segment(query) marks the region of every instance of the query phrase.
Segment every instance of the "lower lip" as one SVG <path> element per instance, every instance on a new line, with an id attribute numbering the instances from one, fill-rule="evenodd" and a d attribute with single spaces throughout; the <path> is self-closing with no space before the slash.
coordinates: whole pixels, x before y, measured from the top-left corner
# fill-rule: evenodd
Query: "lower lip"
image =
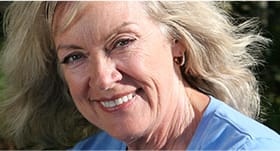
<path id="1" fill-rule="evenodd" d="M 102 109 L 103 110 L 107 112 L 114 112 L 123 110 L 129 107 L 134 101 L 137 96 L 138 95 L 134 95 L 134 97 L 126 102 L 122 104 L 118 105 L 114 107 L 108 108 L 104 107 L 100 102 L 98 103 L 99 105 Z"/>

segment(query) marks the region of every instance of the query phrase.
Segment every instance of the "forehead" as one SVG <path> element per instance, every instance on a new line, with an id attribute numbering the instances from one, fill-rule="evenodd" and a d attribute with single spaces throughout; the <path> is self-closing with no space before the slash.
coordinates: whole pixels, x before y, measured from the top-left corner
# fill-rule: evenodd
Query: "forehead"
<path id="1" fill-rule="evenodd" d="M 109 21 L 113 23 L 121 22 L 121 20 L 128 19 L 138 19 L 142 17 L 146 14 L 143 8 L 142 2 L 132 1 L 123 1 L 125 2 L 117 1 L 104 1 L 102 2 L 95 1 L 91 2 L 62 2 L 57 5 L 56 10 L 54 16 L 52 27 L 54 35 L 63 32 L 68 29 L 72 26 L 77 22 L 84 21 L 89 21 L 89 19 L 92 19 L 91 24 L 95 24 L 97 26 L 104 23 L 105 20 Z"/>

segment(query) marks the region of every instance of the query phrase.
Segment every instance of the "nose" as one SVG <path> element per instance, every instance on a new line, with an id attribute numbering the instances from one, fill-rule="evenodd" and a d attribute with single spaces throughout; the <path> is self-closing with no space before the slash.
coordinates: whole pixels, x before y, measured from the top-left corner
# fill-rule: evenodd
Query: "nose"
<path id="1" fill-rule="evenodd" d="M 89 86 L 92 88 L 100 90 L 107 90 L 113 88 L 116 83 L 122 79 L 122 75 L 120 71 L 118 70 L 116 65 L 112 60 L 106 59 L 97 59 L 91 63 L 89 68 L 90 70 L 90 75 Z"/>

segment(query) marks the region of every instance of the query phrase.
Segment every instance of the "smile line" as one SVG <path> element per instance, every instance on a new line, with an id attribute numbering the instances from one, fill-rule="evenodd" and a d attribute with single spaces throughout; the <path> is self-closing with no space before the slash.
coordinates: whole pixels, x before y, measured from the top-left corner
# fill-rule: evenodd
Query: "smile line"
<path id="1" fill-rule="evenodd" d="M 127 102 L 132 99 L 135 95 L 134 93 L 131 93 L 127 95 L 113 100 L 107 101 L 101 101 L 100 103 L 103 107 L 108 108 L 112 108 L 122 104 L 126 102 Z"/>

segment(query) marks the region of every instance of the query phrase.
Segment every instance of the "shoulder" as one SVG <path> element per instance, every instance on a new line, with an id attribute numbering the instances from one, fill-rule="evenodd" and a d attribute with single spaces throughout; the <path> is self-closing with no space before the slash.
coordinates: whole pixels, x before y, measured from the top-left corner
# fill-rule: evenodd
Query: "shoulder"
<path id="1" fill-rule="evenodd" d="M 267 150 L 272 151 L 276 150 L 278 151 L 280 148 L 280 141 L 275 139 L 269 138 L 264 138 L 258 137 L 260 138 L 256 138 L 252 140 L 249 140 L 239 147 L 238 150 L 264 150 L 262 151 Z"/>
<path id="2" fill-rule="evenodd" d="M 126 146 L 124 143 L 112 137 L 108 134 L 105 132 L 99 132 L 99 133 L 83 140 L 76 144 L 72 149 L 73 150 L 125 150 Z"/>
<path id="3" fill-rule="evenodd" d="M 201 121 L 197 129 L 194 137 L 189 147 L 204 149 L 209 149 L 213 150 L 216 149 L 223 150 L 227 150 L 250 149 L 257 150 L 275 149 L 280 148 L 280 137 L 277 133 L 260 123 L 240 113 L 224 103 L 212 97 L 211 96 L 211 101 L 205 112 Z"/>

